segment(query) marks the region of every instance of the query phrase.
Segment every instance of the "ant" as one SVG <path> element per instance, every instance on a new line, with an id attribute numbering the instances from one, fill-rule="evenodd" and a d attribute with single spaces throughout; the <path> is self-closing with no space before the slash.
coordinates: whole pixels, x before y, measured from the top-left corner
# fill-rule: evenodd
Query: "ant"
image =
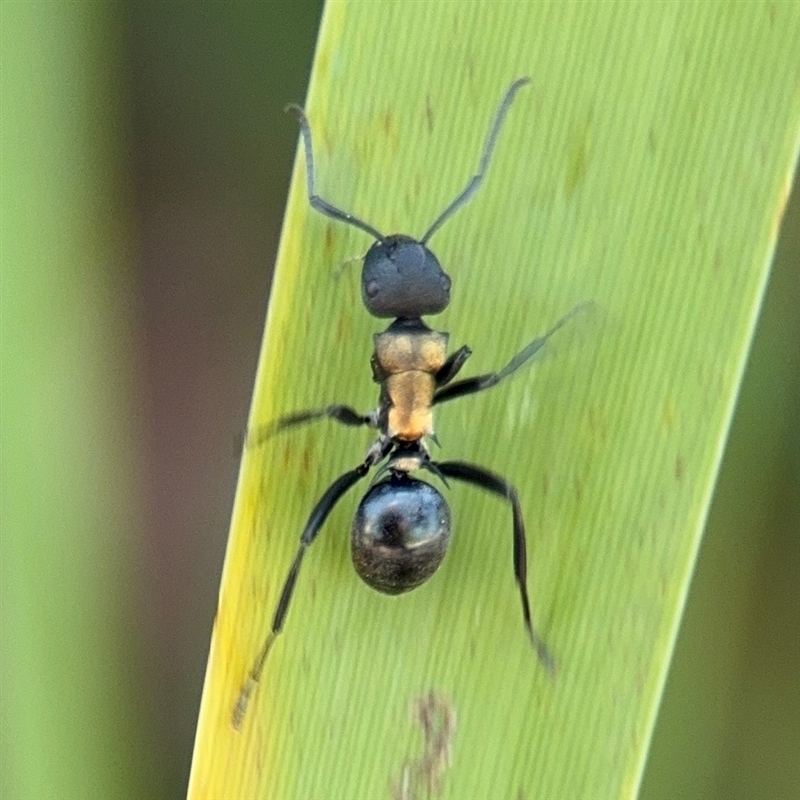
<path id="1" fill-rule="evenodd" d="M 525 629 L 540 662 L 552 674 L 555 661 L 533 623 L 528 594 L 525 526 L 517 491 L 508 481 L 480 466 L 458 461 L 432 461 L 424 439 L 437 443 L 433 426 L 433 406 L 494 387 L 526 364 L 582 306 L 576 307 L 542 336 L 529 343 L 500 371 L 454 381 L 472 351 L 466 344 L 447 356 L 448 333 L 431 330 L 420 317 L 441 312 L 449 305 L 451 280 L 427 245 L 434 233 L 472 197 L 482 183 L 503 122 L 517 93 L 531 78 L 523 77 L 510 84 L 494 116 L 477 172 L 419 240 L 403 234 L 385 235 L 371 225 L 331 204 L 316 193 L 311 126 L 302 108 L 293 104 L 286 107 L 298 116 L 307 167 L 307 188 L 310 205 L 320 213 L 365 231 L 376 240 L 364 256 L 361 283 L 363 303 L 373 317 L 394 319 L 385 331 L 375 334 L 371 364 L 374 381 L 380 386 L 379 407 L 366 415 L 340 403 L 279 418 L 257 437 L 257 444 L 279 431 L 327 418 L 347 426 L 368 426 L 379 431 L 361 464 L 334 480 L 312 511 L 300 538 L 299 548 L 284 584 L 266 640 L 240 692 L 233 714 L 234 727 L 239 728 L 273 643 L 282 630 L 306 550 L 313 543 L 330 512 L 343 495 L 381 461 L 376 479 L 359 503 L 351 528 L 352 561 L 359 576 L 371 587 L 384 594 L 399 594 L 415 588 L 432 576 L 444 558 L 452 534 L 448 503 L 434 485 L 411 476 L 414 471 L 428 471 L 448 486 L 448 479 L 470 484 L 503 498 L 511 507 L 513 518 L 513 566 L 520 594 Z"/>

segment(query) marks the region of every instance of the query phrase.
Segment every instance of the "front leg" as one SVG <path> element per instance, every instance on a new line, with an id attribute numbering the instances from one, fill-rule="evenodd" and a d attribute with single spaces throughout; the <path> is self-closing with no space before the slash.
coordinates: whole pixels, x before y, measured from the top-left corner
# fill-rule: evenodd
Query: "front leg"
<path id="1" fill-rule="evenodd" d="M 515 372 L 532 359 L 545 345 L 553 334 L 563 327 L 570 319 L 578 313 L 587 310 L 591 305 L 587 303 L 583 303 L 574 308 L 542 336 L 532 341 L 521 351 L 500 371 L 461 380 L 446 386 L 447 381 L 439 384 L 437 375 L 437 390 L 434 395 L 433 406 L 459 397 L 475 393 L 491 388 Z M 453 377 L 469 355 L 469 348 L 460 348 L 445 364 L 440 372 L 444 370 L 451 361 L 457 361 L 456 357 L 464 350 L 468 352 L 457 365 L 455 370 L 449 375 L 448 380 Z"/>
<path id="2" fill-rule="evenodd" d="M 439 389 L 447 384 L 456 376 L 472 353 L 471 349 L 468 345 L 464 345 L 448 357 L 445 362 L 435 375 L 436 388 Z"/>

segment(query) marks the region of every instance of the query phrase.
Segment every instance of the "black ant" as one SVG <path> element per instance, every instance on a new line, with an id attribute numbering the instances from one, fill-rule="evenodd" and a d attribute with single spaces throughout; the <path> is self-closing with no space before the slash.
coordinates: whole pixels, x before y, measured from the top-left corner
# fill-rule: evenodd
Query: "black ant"
<path id="1" fill-rule="evenodd" d="M 553 657 L 533 624 L 528 594 L 525 527 L 517 492 L 507 480 L 479 466 L 457 461 L 433 462 L 424 441 L 426 437 L 435 442 L 432 410 L 435 405 L 494 387 L 529 361 L 581 307 L 575 308 L 540 338 L 534 339 L 500 371 L 453 381 L 472 352 L 466 345 L 447 356 L 448 333 L 431 330 L 420 317 L 440 312 L 449 305 L 451 280 L 427 245 L 433 235 L 478 189 L 485 175 L 501 126 L 518 91 L 531 80 L 525 76 L 510 84 L 496 112 L 477 172 L 419 240 L 403 234 L 386 235 L 351 214 L 331 204 L 316 193 L 311 127 L 303 110 L 297 104 L 286 107 L 298 116 L 305 152 L 309 201 L 315 210 L 367 232 L 376 240 L 364 257 L 361 285 L 363 302 L 371 316 L 395 319 L 383 333 L 374 334 L 375 349 L 371 359 L 373 378 L 381 387 L 378 409 L 364 415 L 345 404 L 301 412 L 281 418 L 258 437 L 259 442 L 279 431 L 326 417 L 348 426 L 369 426 L 379 432 L 361 464 L 333 481 L 311 513 L 300 538 L 300 545 L 285 582 L 273 617 L 271 629 L 240 693 L 233 713 L 233 725 L 239 727 L 272 645 L 281 632 L 305 554 L 338 500 L 376 465 L 385 460 L 376 477 L 389 476 L 372 485 L 361 500 L 352 523 L 351 540 L 352 559 L 359 576 L 371 587 L 385 594 L 399 594 L 421 585 L 437 570 L 445 555 L 451 535 L 450 508 L 440 492 L 431 484 L 410 476 L 417 470 L 427 471 L 447 484 L 448 479 L 469 483 L 505 499 L 513 512 L 513 565 L 520 594 L 525 628 L 538 657 L 549 673 L 554 669 Z"/>

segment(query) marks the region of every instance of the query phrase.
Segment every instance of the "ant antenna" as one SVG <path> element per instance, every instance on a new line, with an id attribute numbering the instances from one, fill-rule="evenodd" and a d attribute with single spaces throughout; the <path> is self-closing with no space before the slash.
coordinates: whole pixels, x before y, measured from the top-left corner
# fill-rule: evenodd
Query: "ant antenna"
<path id="1" fill-rule="evenodd" d="M 284 110 L 294 112 L 298 118 L 304 145 L 307 169 L 307 182 L 309 201 L 312 207 L 323 214 L 358 228 L 368 233 L 379 242 L 386 238 L 378 230 L 353 215 L 338 208 L 319 196 L 315 189 L 315 173 L 311 129 L 307 118 L 302 108 L 295 104 L 289 104 Z"/>
<path id="2" fill-rule="evenodd" d="M 495 146 L 499 132 L 509 109 L 519 89 L 530 82 L 531 78 L 526 76 L 518 79 L 510 85 L 496 113 L 492 127 L 486 140 L 478 171 L 470 180 L 462 191 L 450 204 L 434 222 L 422 238 L 420 244 L 425 245 L 435 232 L 461 207 L 466 204 L 481 184 Z"/>
<path id="3" fill-rule="evenodd" d="M 486 140 L 478 171 L 470 180 L 462 191 L 436 219 L 419 242 L 424 246 L 437 230 L 460 208 L 465 205 L 481 185 L 495 147 L 498 136 L 508 111 L 519 89 L 531 82 L 528 76 L 517 79 L 509 86 L 497 111 L 491 128 Z M 298 118 L 305 151 L 307 170 L 307 188 L 310 205 L 321 213 L 367 232 L 378 242 L 383 242 L 386 237 L 374 227 L 350 213 L 335 206 L 317 194 L 315 186 L 315 170 L 311 129 L 304 110 L 296 104 L 288 104 L 284 111 L 292 111 Z"/>

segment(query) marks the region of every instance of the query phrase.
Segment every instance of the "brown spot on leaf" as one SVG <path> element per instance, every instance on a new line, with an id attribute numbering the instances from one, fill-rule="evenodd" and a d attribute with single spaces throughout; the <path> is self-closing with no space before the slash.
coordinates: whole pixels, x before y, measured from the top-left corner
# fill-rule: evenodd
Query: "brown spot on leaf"
<path id="1" fill-rule="evenodd" d="M 411 710 L 412 716 L 419 726 L 423 737 L 423 751 L 421 755 L 405 762 L 399 779 L 395 781 L 392 790 L 393 800 L 419 800 L 440 797 L 444 776 L 450 764 L 450 754 L 456 726 L 455 709 L 446 697 L 431 690 L 413 702 Z"/>
<path id="2" fill-rule="evenodd" d="M 580 120 L 573 124 L 568 138 L 564 182 L 564 190 L 567 197 L 571 197 L 585 180 L 588 171 L 590 160 L 590 150 L 591 112 L 587 112 Z"/>
<path id="3" fill-rule="evenodd" d="M 651 154 L 655 154 L 657 147 L 657 140 L 655 130 L 651 127 L 648 133 L 648 144 Z"/>

